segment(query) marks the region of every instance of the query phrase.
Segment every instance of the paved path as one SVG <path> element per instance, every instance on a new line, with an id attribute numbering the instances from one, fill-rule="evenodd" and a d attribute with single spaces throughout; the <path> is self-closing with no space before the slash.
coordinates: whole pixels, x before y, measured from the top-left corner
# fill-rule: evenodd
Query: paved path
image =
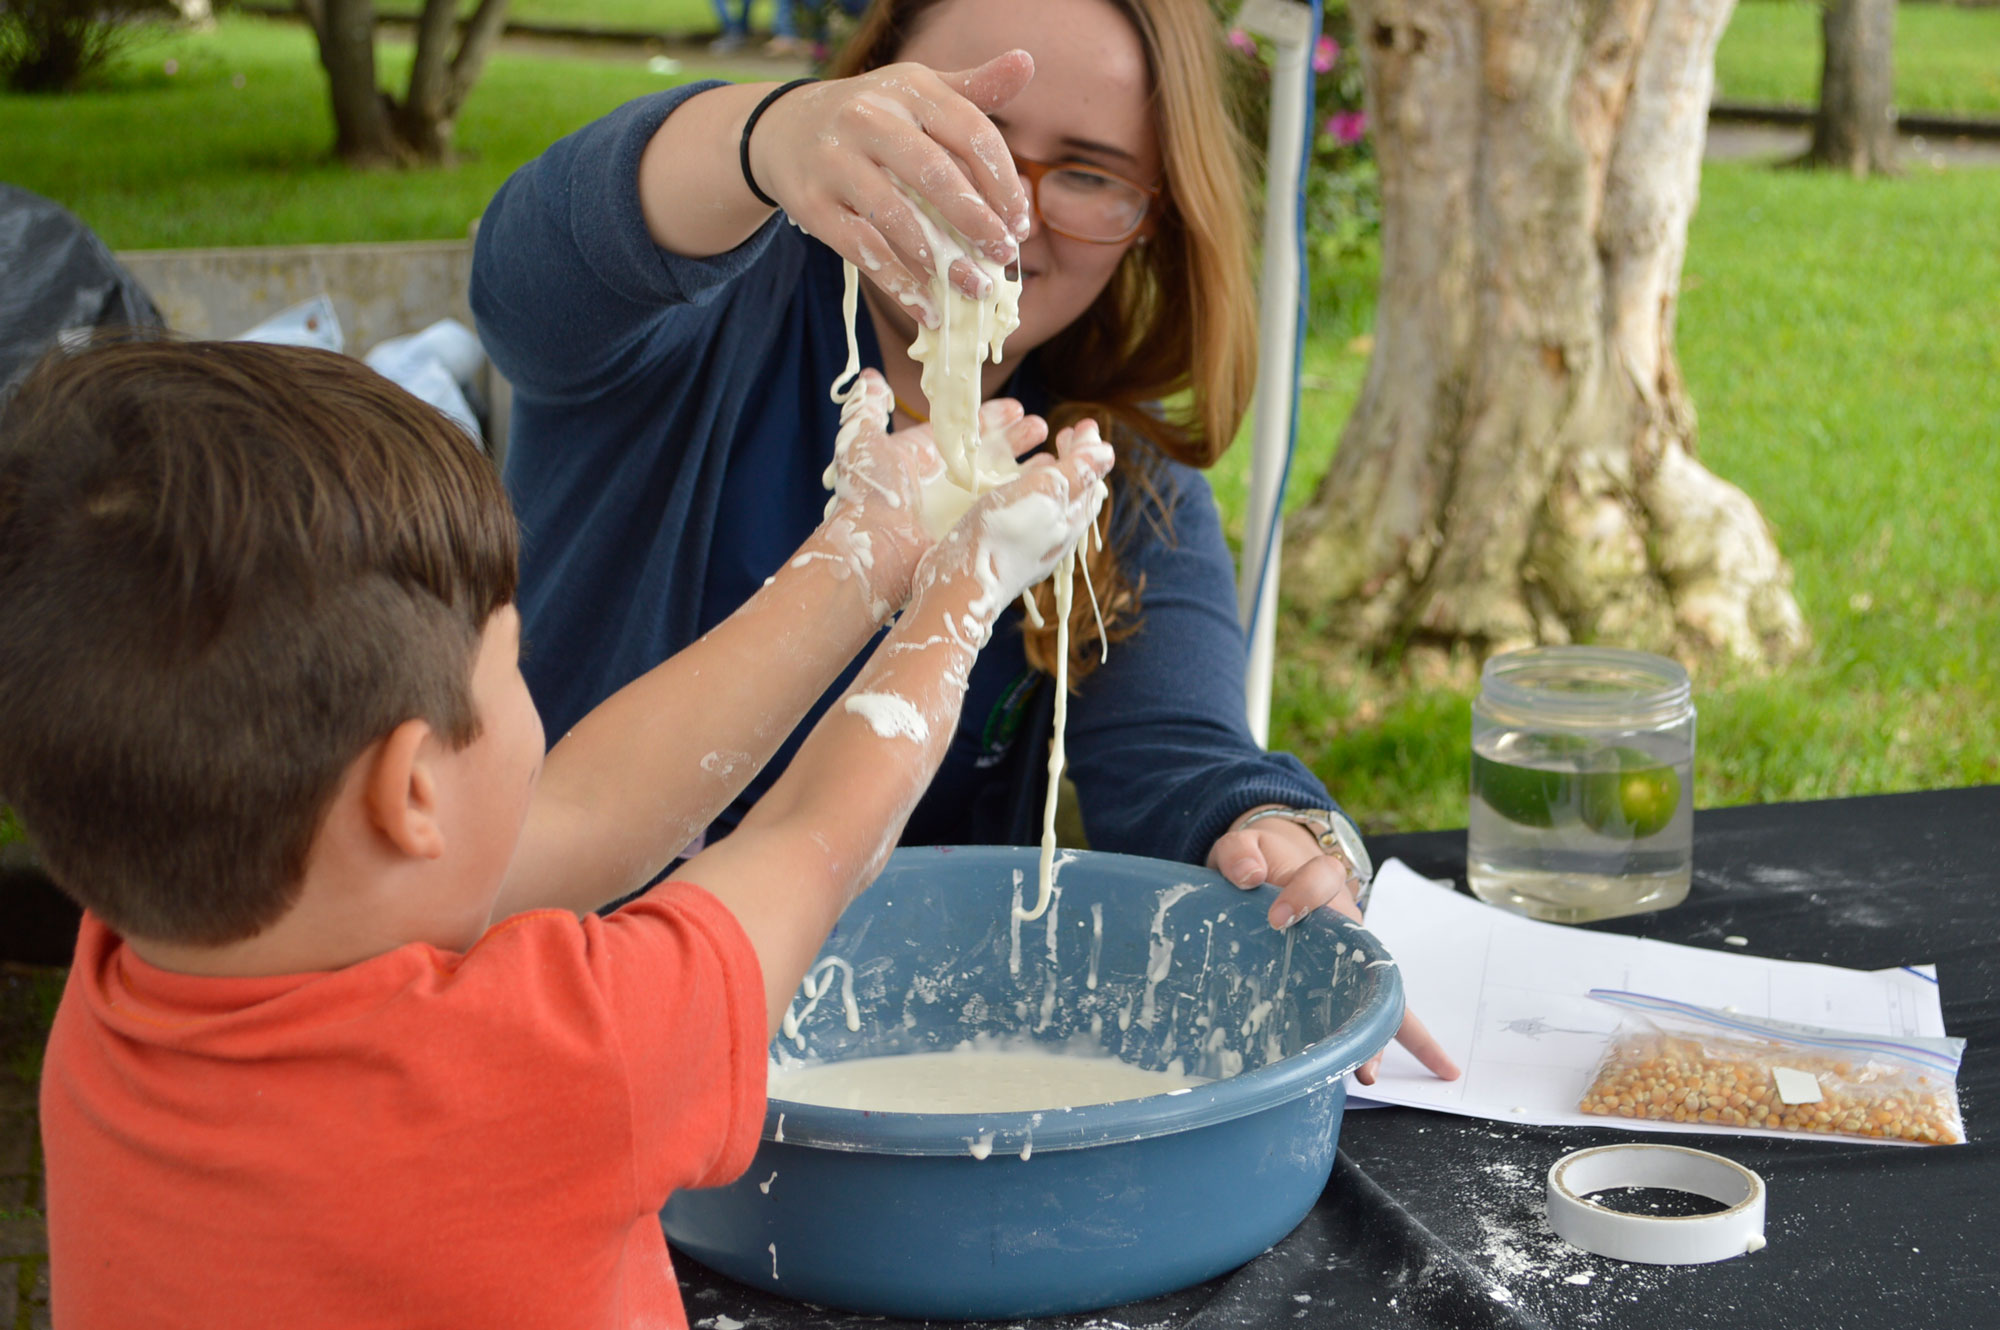
<path id="1" fill-rule="evenodd" d="M 1776 162 L 1801 157 L 1810 143 L 1809 127 L 1714 121 L 1710 122 L 1705 152 L 1708 160 L 1766 160 Z M 1904 170 L 1932 169 L 1937 170 L 1965 167 L 2000 167 L 2000 141 L 1965 138 L 1944 138 L 1904 135 L 1900 147 L 1900 164 Z"/>

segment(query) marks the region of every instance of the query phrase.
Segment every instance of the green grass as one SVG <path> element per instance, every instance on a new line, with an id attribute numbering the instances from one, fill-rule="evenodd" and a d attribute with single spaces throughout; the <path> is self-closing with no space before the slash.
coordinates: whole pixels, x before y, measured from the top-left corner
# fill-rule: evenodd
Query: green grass
<path id="1" fill-rule="evenodd" d="M 1819 643 L 1805 669 L 1775 680 L 1732 679 L 1705 731 L 1709 803 L 2000 781 L 2000 530 L 1992 523 L 1993 442 L 2000 437 L 2000 324 L 1992 316 L 1990 293 L 2000 288 L 2000 247 L 1993 244 L 1992 218 L 2000 214 L 2000 170 L 1924 173 L 1888 183 L 1732 166 L 1710 168 L 1693 238 L 1681 315 L 1683 361 L 1703 420 L 1704 457 L 1759 500 L 1794 563 L 1797 593 Z"/>
<path id="2" fill-rule="evenodd" d="M 1722 665 L 1701 672 L 1697 799 L 1703 806 L 1999 781 L 2000 533 L 1985 510 L 1993 491 L 1990 445 L 2000 434 L 2000 322 L 1989 313 L 2000 272 L 1991 219 L 2000 215 L 2000 172 L 1971 170 L 1866 182 L 1735 165 L 1709 166 L 1690 246 L 1680 322 L 1680 353 L 1701 416 L 1703 460 L 1762 503 L 1792 564 L 1816 645 L 1805 661 L 1770 679 Z M 670 84 L 640 64 L 497 55 L 468 105 L 459 132 L 468 161 L 453 170 L 356 175 L 330 165 L 324 84 L 302 28 L 235 18 L 210 37 L 179 36 L 135 49 L 103 90 L 64 99 L 0 98 L 0 175 L 71 205 L 117 248 L 461 236 L 504 175 L 561 134 L 633 95 Z M 1283 640 L 1273 741 L 1300 753 L 1369 824 L 1382 828 L 1457 825 L 1464 821 L 1471 662 L 1375 675 L 1324 657 L 1304 614 L 1292 615 Z M 1320 285 L 1334 296 L 1312 319 L 1292 507 L 1311 497 L 1365 374 L 1376 275 L 1366 254 Z M 1245 455 L 1234 451 L 1215 477 L 1227 513 L 1241 512 Z"/>
<path id="3" fill-rule="evenodd" d="M 12 1075 L 22 1086 L 33 1087 L 39 1080 L 45 1043 L 62 991 L 65 973 L 58 969 L 0 964 L 0 1075 Z M 4 1212 L 0 1212 L 0 1224 L 5 1222 Z"/>
<path id="4" fill-rule="evenodd" d="M 2000 114 L 2000 8 L 1962 8 L 1939 4 L 1900 4 L 1896 5 L 1895 99 L 1899 109 L 1979 115 Z M 1821 65 L 1820 5 L 1809 0 L 1753 0 L 1738 5 L 1717 54 L 1717 98 L 1727 101 L 1810 106 L 1817 102 Z"/>
<path id="5" fill-rule="evenodd" d="M 115 248 L 460 238 L 507 175 L 554 139 L 632 98 L 682 81 L 648 72 L 644 63 L 495 54 L 463 109 L 455 135 L 461 163 L 448 169 L 357 175 L 330 160 L 333 131 L 325 84 L 307 28 L 238 16 L 225 20 L 216 34 L 158 36 L 128 51 L 102 89 L 61 97 L 0 96 L 0 178 L 59 200 L 88 222 Z M 408 46 L 383 43 L 384 78 L 406 77 Z"/>
<path id="6" fill-rule="evenodd" d="M 1700 415 L 1702 460 L 1761 503 L 1795 572 L 1795 591 L 1816 639 L 1806 659 L 1769 678 L 1723 663 L 1698 673 L 1697 803 L 1706 806 L 2000 782 L 2000 527 L 1993 522 L 1993 442 L 2000 437 L 2000 324 L 1990 311 L 2000 272 L 1991 219 L 2000 215 L 2000 171 L 1926 172 L 1879 182 L 1718 163 L 1704 171 L 1704 198 L 1692 229 L 1679 324 L 1679 352 Z M 1464 825 L 1472 662 L 1459 661 L 1429 677 L 1372 676 L 1325 661 L 1298 606 L 1282 621 L 1272 742 L 1299 753 L 1366 822 L 1378 828 Z M 1360 305 L 1333 332 L 1310 342 L 1294 504 L 1312 490 L 1359 387 L 1366 359 L 1344 345 Z M 1237 450 L 1218 468 L 1217 491 L 1234 522 L 1247 458 Z"/>
<path id="7" fill-rule="evenodd" d="M 703 36 L 716 34 L 721 29 L 710 0 L 511 0 L 508 9 L 509 21 L 576 27 L 652 32 L 680 36 Z M 422 0 L 378 0 L 377 11 L 386 14 L 414 14 L 423 10 Z M 760 0 L 752 7 L 751 24 L 754 31 L 769 32 L 773 7 L 769 0 Z M 466 14 L 477 8 L 478 0 L 462 0 L 461 8 Z M 732 11 L 739 0 L 730 0 Z"/>

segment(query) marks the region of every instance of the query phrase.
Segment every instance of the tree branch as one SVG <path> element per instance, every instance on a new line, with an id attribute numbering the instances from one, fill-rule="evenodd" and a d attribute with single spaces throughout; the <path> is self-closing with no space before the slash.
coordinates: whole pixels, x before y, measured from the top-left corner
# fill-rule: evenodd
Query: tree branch
<path id="1" fill-rule="evenodd" d="M 435 123 L 450 115 L 445 103 L 448 94 L 448 58 L 456 17 L 456 0 L 426 0 L 417 27 L 414 59 L 404 106 L 404 115 L 427 124 Z"/>
<path id="2" fill-rule="evenodd" d="M 508 0 L 482 0 L 462 34 L 458 51 L 452 63 L 443 109 L 445 115 L 454 116 L 480 75 L 484 62 L 504 30 Z"/>
<path id="3" fill-rule="evenodd" d="M 297 0 L 297 10 L 307 21 L 323 45 L 326 37 L 324 0 Z"/>

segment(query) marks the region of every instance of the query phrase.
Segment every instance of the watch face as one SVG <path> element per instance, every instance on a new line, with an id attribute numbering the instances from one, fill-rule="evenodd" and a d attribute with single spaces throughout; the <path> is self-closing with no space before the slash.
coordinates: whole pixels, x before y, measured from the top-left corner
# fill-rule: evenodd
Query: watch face
<path id="1" fill-rule="evenodd" d="M 1356 875 L 1361 882 L 1368 882 L 1373 876 L 1372 862 L 1357 831 L 1348 819 L 1336 816 L 1333 820 L 1332 830 Z"/>

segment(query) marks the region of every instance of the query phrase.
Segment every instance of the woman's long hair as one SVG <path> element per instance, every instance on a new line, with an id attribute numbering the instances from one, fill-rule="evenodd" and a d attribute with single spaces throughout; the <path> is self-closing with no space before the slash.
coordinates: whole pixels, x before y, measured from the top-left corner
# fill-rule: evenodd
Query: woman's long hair
<path id="1" fill-rule="evenodd" d="M 1256 371 L 1256 306 L 1250 273 L 1249 204 L 1243 140 L 1229 112 L 1231 101 L 1222 70 L 1222 37 L 1210 0 L 1106 0 L 1132 24 L 1146 53 L 1165 179 L 1145 243 L 1132 245 L 1101 295 L 1081 316 L 1035 352 L 1041 377 L 1059 404 L 1051 413 L 1052 430 L 1094 417 L 1120 452 L 1113 487 L 1138 490 L 1123 497 L 1167 510 L 1153 484 L 1156 454 L 1207 469 L 1232 442 L 1253 394 Z M 876 0 L 834 63 L 832 75 L 843 78 L 891 63 L 941 0 Z M 1142 587 L 1127 578 L 1109 539 L 1086 559 L 1109 634 L 1114 640 L 1138 630 Z M 1079 586 L 1071 614 L 1071 684 L 1088 674 L 1099 659 L 1096 618 Z M 1028 660 L 1037 668 L 1053 672 L 1056 634 L 1053 586 L 1046 583 L 1034 591 L 1045 626 L 1024 625 Z M 1099 526 L 1108 533 L 1111 505 L 1107 504 Z"/>

